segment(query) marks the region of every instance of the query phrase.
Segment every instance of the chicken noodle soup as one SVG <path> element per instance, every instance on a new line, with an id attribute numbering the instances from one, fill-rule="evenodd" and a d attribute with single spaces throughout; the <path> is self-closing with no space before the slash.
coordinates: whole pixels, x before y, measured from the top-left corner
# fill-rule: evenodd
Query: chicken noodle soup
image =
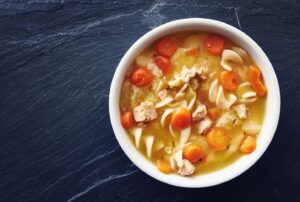
<path id="1" fill-rule="evenodd" d="M 214 34 L 198 32 L 184 32 L 164 37 L 144 49 L 136 58 L 126 76 L 122 87 L 120 100 L 121 122 L 135 146 L 145 157 L 154 162 L 159 170 L 164 174 L 175 173 L 184 176 L 209 172 L 222 168 L 234 161 L 242 155 L 249 155 L 256 149 L 257 140 L 263 121 L 267 91 L 260 71 L 246 51 L 224 37 Z"/>

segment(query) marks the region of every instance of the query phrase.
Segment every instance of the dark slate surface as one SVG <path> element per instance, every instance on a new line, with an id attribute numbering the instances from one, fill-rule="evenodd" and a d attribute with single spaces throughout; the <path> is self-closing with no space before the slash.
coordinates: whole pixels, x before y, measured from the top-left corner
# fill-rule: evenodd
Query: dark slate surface
<path id="1" fill-rule="evenodd" d="M 299 135 L 300 71 L 300 1 L 240 1 L 236 0 L 181 1 L 169 0 L 143 3 L 142 1 L 89 1 L 85 2 L 69 1 L 31 1 L 20 3 L 0 0 L 0 176 L 0 201 L 131 201 L 300 201 L 300 139 Z M 188 17 L 202 17 L 220 20 L 239 28 L 252 37 L 265 51 L 273 64 L 280 83 L 282 99 L 282 110 L 278 129 L 270 147 L 260 160 L 248 171 L 234 180 L 218 186 L 202 189 L 186 189 L 174 187 L 158 182 L 137 169 L 128 159 L 118 145 L 109 122 L 108 105 L 108 97 L 110 82 L 118 62 L 132 43 L 152 28 L 168 21 Z"/>

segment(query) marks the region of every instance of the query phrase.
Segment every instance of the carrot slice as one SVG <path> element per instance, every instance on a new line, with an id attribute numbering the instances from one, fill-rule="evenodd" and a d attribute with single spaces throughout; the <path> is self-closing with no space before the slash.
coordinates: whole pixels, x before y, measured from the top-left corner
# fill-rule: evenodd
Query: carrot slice
<path id="1" fill-rule="evenodd" d="M 133 112 L 131 111 L 127 111 L 129 112 L 122 112 L 121 115 L 121 122 L 124 128 L 130 128 L 134 125 L 134 121 Z"/>
<path id="2" fill-rule="evenodd" d="M 225 71 L 221 72 L 221 73 L 219 77 L 219 81 L 225 90 L 230 91 L 235 91 L 237 88 L 238 84 L 238 80 L 237 76 L 232 72 Z"/>
<path id="3" fill-rule="evenodd" d="M 211 35 L 206 39 L 205 43 L 205 47 L 207 51 L 213 55 L 215 55 L 217 56 L 221 54 L 224 49 L 225 42 L 223 37 L 216 35 Z"/>
<path id="4" fill-rule="evenodd" d="M 157 42 L 156 46 L 156 50 L 158 54 L 166 57 L 170 57 L 175 53 L 177 49 L 177 45 L 175 41 L 171 38 L 167 37 L 164 37 Z"/>
<path id="5" fill-rule="evenodd" d="M 244 153 L 249 154 L 253 152 L 256 148 L 256 138 L 253 136 L 249 135 L 245 135 L 245 136 L 240 145 L 240 151 Z"/>
<path id="6" fill-rule="evenodd" d="M 192 48 L 192 49 L 187 51 L 186 53 L 187 55 L 195 57 L 198 56 L 198 49 L 194 48 Z"/>
<path id="7" fill-rule="evenodd" d="M 137 67 L 133 72 L 131 76 L 131 83 L 136 86 L 141 87 L 150 85 L 153 79 L 153 76 L 151 72 L 145 67 Z"/>
<path id="8" fill-rule="evenodd" d="M 158 169 L 163 173 L 168 174 L 172 173 L 172 168 L 171 170 L 170 162 L 167 160 L 159 159 L 161 160 L 158 160 L 156 164 Z"/>
<path id="9" fill-rule="evenodd" d="M 163 74 L 163 75 L 167 75 L 171 67 L 171 63 L 169 58 L 161 56 L 156 56 L 154 60 L 154 62 L 161 70 Z"/>
<path id="10" fill-rule="evenodd" d="M 226 149 L 229 145 L 230 140 L 229 136 L 223 128 L 220 128 L 216 127 L 212 129 L 211 129 L 206 136 L 206 138 L 208 145 L 216 151 L 222 151 Z"/>
<path id="11" fill-rule="evenodd" d="M 261 74 L 260 70 L 256 67 L 255 66 L 251 66 L 250 69 L 250 81 L 252 86 L 256 92 L 259 96 L 263 96 L 267 93 L 267 89 L 263 83 L 262 84 L 261 78 Z"/>
<path id="12" fill-rule="evenodd" d="M 176 110 L 172 113 L 171 122 L 171 123 L 174 128 L 181 129 L 185 128 L 191 125 L 192 120 L 191 113 L 189 110 L 183 107 Z"/>
<path id="13" fill-rule="evenodd" d="M 220 110 L 216 107 L 208 109 L 208 113 L 210 117 L 214 120 L 217 120 L 219 118 L 220 114 Z"/>
<path id="14" fill-rule="evenodd" d="M 204 152 L 202 148 L 197 144 L 195 143 L 191 143 L 193 144 L 190 144 L 183 149 L 183 158 L 188 160 L 192 162 L 193 163 L 197 163 L 195 162 L 202 161 L 204 158 Z"/>

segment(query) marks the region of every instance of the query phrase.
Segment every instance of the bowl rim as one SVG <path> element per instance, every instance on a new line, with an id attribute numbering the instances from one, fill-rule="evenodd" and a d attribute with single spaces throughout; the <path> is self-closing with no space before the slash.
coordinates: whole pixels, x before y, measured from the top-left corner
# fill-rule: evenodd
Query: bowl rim
<path id="1" fill-rule="evenodd" d="M 162 182 L 179 187 L 195 188 L 212 186 L 226 182 L 240 175 L 254 165 L 267 149 L 274 136 L 279 120 L 281 102 L 279 84 L 273 66 L 264 52 L 250 37 L 240 30 L 230 25 L 220 21 L 203 18 L 187 18 L 169 22 L 161 25 L 153 29 L 146 33 L 141 37 L 130 47 L 122 58 L 114 74 L 111 84 L 109 96 L 109 109 L 110 121 L 116 138 L 122 149 L 130 160 L 141 170 L 148 175 Z M 243 47 L 250 54 L 248 49 L 254 50 L 255 57 L 251 56 L 256 63 L 257 57 L 264 66 L 260 68 L 264 77 L 268 90 L 266 105 L 266 110 L 264 119 L 262 129 L 258 138 L 262 141 L 258 148 L 250 155 L 243 156 L 234 162 L 221 169 L 206 174 L 189 177 L 183 177 L 176 174 L 172 174 L 166 175 L 159 172 L 149 160 L 142 156 L 129 139 L 124 129 L 121 125 L 119 103 L 120 90 L 124 79 L 125 73 L 134 59 L 143 48 L 152 43 L 160 37 L 185 30 L 188 31 L 199 30 L 217 33 L 229 38 L 234 41 L 232 37 L 247 47 Z M 188 28 L 195 26 L 195 29 Z"/>

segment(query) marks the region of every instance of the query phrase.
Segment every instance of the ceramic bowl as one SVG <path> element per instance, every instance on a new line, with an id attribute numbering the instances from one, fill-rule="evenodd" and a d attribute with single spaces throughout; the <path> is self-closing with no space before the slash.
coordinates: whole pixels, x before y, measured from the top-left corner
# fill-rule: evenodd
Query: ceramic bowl
<path id="1" fill-rule="evenodd" d="M 114 133 L 118 142 L 125 153 L 132 162 L 145 173 L 154 178 L 160 181 L 174 186 L 195 188 L 200 187 L 206 187 L 216 185 L 230 180 L 240 175 L 248 169 L 263 155 L 270 143 L 276 130 L 279 118 L 280 110 L 280 93 L 277 78 L 271 63 L 266 55 L 260 47 L 247 35 L 240 30 L 234 27 L 222 22 L 214 20 L 198 18 L 184 19 L 178 20 L 167 23 L 153 29 L 145 34 L 134 43 L 125 54 L 121 60 L 115 72 L 111 85 L 109 97 L 109 107 L 110 119 Z M 122 126 L 120 120 L 120 109 L 119 104 L 121 87 L 125 76 L 125 73 L 136 57 L 143 49 L 162 37 L 174 33 L 182 31 L 194 31 L 203 31 L 223 35 L 247 51 L 255 62 L 261 69 L 268 91 L 266 103 L 266 109 L 264 121 L 261 132 L 257 140 L 258 143 L 255 151 L 249 155 L 245 155 L 226 167 L 210 173 L 187 177 L 183 177 L 176 174 L 164 174 L 159 171 L 153 163 L 145 158 L 135 147 L 130 140 L 125 130 Z"/>

